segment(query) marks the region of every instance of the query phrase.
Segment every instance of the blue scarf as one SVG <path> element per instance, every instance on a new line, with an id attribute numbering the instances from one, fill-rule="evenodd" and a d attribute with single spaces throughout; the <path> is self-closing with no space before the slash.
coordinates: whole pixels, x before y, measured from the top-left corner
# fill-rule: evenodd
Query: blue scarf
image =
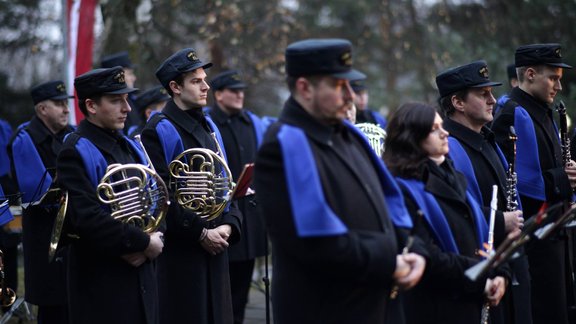
<path id="1" fill-rule="evenodd" d="M 397 177 L 396 180 L 403 184 L 408 190 L 413 199 L 424 214 L 424 217 L 430 226 L 432 230 L 434 237 L 443 251 L 448 252 L 459 253 L 458 249 L 451 230 L 445 216 L 436 199 L 432 194 L 426 191 L 423 182 L 415 179 L 406 179 Z M 466 194 L 468 203 L 473 215 L 477 240 L 477 245 L 479 249 L 483 249 L 483 243 L 488 241 L 488 226 L 481 210 L 480 207 L 471 194 L 467 190 Z"/>
<path id="2" fill-rule="evenodd" d="M 340 235 L 349 232 L 346 226 L 329 206 L 324 195 L 319 175 L 307 137 L 303 130 L 284 124 L 280 129 L 277 135 L 283 155 L 285 169 L 285 173 L 293 216 L 297 233 L 301 237 L 314 237 Z M 370 154 L 371 159 L 377 170 L 382 185 L 389 211 L 393 221 L 396 226 L 411 228 L 412 222 L 404 205 L 403 197 L 397 185 L 385 168 L 382 161 L 377 157 L 361 133 L 348 123 L 348 128 L 362 141 L 364 148 Z"/>

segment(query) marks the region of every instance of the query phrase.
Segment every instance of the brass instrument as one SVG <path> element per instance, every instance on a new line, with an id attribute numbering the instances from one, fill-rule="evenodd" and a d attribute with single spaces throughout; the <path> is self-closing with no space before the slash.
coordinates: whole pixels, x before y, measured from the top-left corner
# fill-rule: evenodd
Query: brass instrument
<path id="1" fill-rule="evenodd" d="M 556 105 L 556 109 L 559 113 L 561 145 L 562 155 L 562 159 L 565 166 L 571 162 L 570 141 L 567 122 L 567 110 L 562 100 Z"/>
<path id="2" fill-rule="evenodd" d="M 112 217 L 120 221 L 137 227 L 148 233 L 154 232 L 160 225 L 168 209 L 169 201 L 168 188 L 162 179 L 155 170 L 138 136 L 135 140 L 140 144 L 147 160 L 148 167 L 138 163 L 120 164 L 112 164 L 108 166 L 105 173 L 96 189 L 98 200 L 110 207 Z M 49 250 L 49 260 L 52 260 L 58 247 L 67 211 L 68 196 L 67 192 L 62 195 L 59 211 L 53 229 Z"/>
<path id="3" fill-rule="evenodd" d="M 381 158 L 385 149 L 384 145 L 387 134 L 385 130 L 378 126 L 370 123 L 360 123 L 354 125 L 367 137 L 370 145 L 375 152 Z"/>
<path id="4" fill-rule="evenodd" d="M 0 305 L 3 307 L 7 307 L 12 305 L 16 300 L 16 293 L 10 288 L 6 287 L 5 278 L 4 266 L 3 262 L 4 256 L 2 251 L 0 251 Z"/>
<path id="5" fill-rule="evenodd" d="M 223 156 L 222 151 L 214 133 L 211 134 L 216 144 L 218 153 L 206 148 L 194 148 L 188 149 L 181 153 L 169 164 L 170 180 L 170 185 L 174 190 L 174 195 L 177 202 L 184 208 L 192 211 L 202 218 L 204 218 L 208 221 L 215 219 L 221 215 L 231 198 L 231 194 L 235 184 L 231 181 L 232 177 L 226 161 Z"/>
<path id="6" fill-rule="evenodd" d="M 512 158 L 509 162 L 508 170 L 506 172 L 506 187 L 505 191 L 506 197 L 506 211 L 514 211 L 518 209 L 517 192 L 517 175 L 515 171 L 516 155 L 516 146 L 517 136 L 514 127 L 510 125 L 510 133 L 509 138 L 512 143 Z"/>

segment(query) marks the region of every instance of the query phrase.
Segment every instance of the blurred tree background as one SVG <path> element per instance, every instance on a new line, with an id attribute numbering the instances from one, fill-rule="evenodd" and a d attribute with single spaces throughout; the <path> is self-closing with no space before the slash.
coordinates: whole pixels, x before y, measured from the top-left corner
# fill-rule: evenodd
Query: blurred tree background
<path id="1" fill-rule="evenodd" d="M 157 84 L 154 72 L 161 62 L 175 51 L 185 47 L 194 47 L 202 60 L 214 62 L 214 67 L 207 71 L 210 76 L 225 68 L 239 69 L 250 86 L 246 94 L 246 105 L 258 114 L 277 116 L 288 93 L 284 84 L 283 55 L 285 47 L 291 42 L 305 38 L 337 37 L 349 39 L 354 45 L 355 67 L 368 75 L 372 108 L 387 114 L 403 102 L 412 101 L 436 102 L 437 96 L 434 78 L 437 73 L 449 67 L 481 59 L 488 60 L 492 79 L 504 81 L 505 85 L 494 90 L 498 96 L 509 90 L 505 67 L 513 62 L 515 47 L 526 43 L 555 42 L 563 44 L 565 60 L 576 65 L 576 31 L 570 24 L 576 17 L 576 1 L 570 0 L 334 0 L 268 0 L 100 0 L 93 59 L 97 67 L 101 56 L 127 49 L 136 66 L 137 86 L 144 90 Z M 62 0 L 0 0 L 0 43 L 3 49 L 0 55 L 0 116 L 16 125 L 32 115 L 32 103 L 27 91 L 32 85 L 50 79 L 63 79 Z M 576 103 L 576 91 L 571 91 L 571 86 L 576 80 L 573 70 L 567 70 L 564 76 L 562 97 L 571 109 Z M 575 115 L 576 109 L 568 112 Z"/>

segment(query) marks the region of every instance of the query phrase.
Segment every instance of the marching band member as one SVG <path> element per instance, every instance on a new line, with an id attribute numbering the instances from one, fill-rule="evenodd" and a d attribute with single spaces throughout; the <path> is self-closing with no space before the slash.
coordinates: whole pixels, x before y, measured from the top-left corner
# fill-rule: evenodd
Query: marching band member
<path id="1" fill-rule="evenodd" d="M 285 104 L 278 122 L 269 127 L 256 159 L 255 184 L 273 249 L 272 299 L 275 323 L 349 323 L 358 321 L 368 323 L 386 323 L 393 310 L 389 308 L 389 297 L 394 284 L 407 289 L 419 281 L 425 265 L 423 257 L 413 253 L 400 254 L 394 224 L 405 229 L 412 226 L 398 187 L 361 133 L 349 123 L 343 122 L 355 98 L 348 79 L 352 74 L 352 49 L 350 41 L 338 39 L 309 39 L 290 44 L 285 51 L 287 82 L 291 95 Z"/>
<path id="2" fill-rule="evenodd" d="M 523 223 L 522 212 L 516 208 L 507 212 L 507 204 L 517 204 L 515 184 L 506 181 L 514 175 L 507 175 L 508 164 L 502 152 L 496 143 L 493 132 L 485 125 L 493 120 L 492 111 L 496 101 L 492 94 L 492 87 L 501 85 L 501 83 L 490 81 L 486 61 L 476 61 L 471 63 L 449 69 L 437 75 L 436 82 L 440 95 L 441 110 L 445 116 L 443 126 L 449 133 L 449 154 L 454 163 L 454 167 L 466 176 L 470 191 L 483 208 L 485 217 L 489 218 L 493 184 L 498 186 L 498 210 L 495 215 L 495 239 L 496 245 L 506 238 L 507 233 L 519 231 Z M 491 309 L 491 323 L 531 323 L 530 300 L 530 286 L 527 259 L 523 256 L 511 262 L 515 276 L 511 289 L 499 307 Z M 508 188 L 510 184 L 513 188 Z M 508 189 L 512 190 L 509 194 Z"/>
<path id="3" fill-rule="evenodd" d="M 482 211 L 474 199 L 467 191 L 465 176 L 454 170 L 452 163 L 446 156 L 449 150 L 448 141 L 448 132 L 442 127 L 442 119 L 433 107 L 419 103 L 411 103 L 400 106 L 388 123 L 384 157 L 387 166 L 397 178 L 403 190 L 407 208 L 415 218 L 419 209 L 423 212 L 425 221 L 417 227 L 415 235 L 425 243 L 428 249 L 427 266 L 421 282 L 413 289 L 403 294 L 406 319 L 407 323 L 479 323 L 484 296 L 488 299 L 492 305 L 497 305 L 505 292 L 505 278 L 499 275 L 489 279 L 473 282 L 466 278 L 464 271 L 481 260 L 475 253 L 487 239 L 488 227 Z"/>
<path id="4" fill-rule="evenodd" d="M 544 207 L 553 205 L 558 202 L 571 200 L 576 183 L 576 164 L 572 161 L 565 165 L 551 106 L 557 94 L 562 90 L 561 81 L 564 70 L 572 67 L 563 63 L 560 44 L 534 44 L 521 46 L 515 51 L 515 63 L 519 86 L 513 89 L 509 95 L 498 100 L 497 111 L 492 126 L 497 142 L 506 154 L 511 151 L 508 136 L 510 126 L 514 126 L 518 135 L 516 160 L 518 179 L 518 189 L 524 213 L 528 217 L 534 215 Z M 569 318 L 567 289 L 571 289 L 572 274 L 568 275 L 569 259 L 566 252 L 568 241 L 565 230 L 545 241 L 529 241 L 526 247 L 532 286 L 532 313 L 534 323 L 569 323 Z M 511 161 L 509 154 L 506 160 Z"/>
<path id="5" fill-rule="evenodd" d="M 229 167 L 236 183 L 245 165 L 254 162 L 257 149 L 262 140 L 264 126 L 261 121 L 255 114 L 244 108 L 244 91 L 247 86 L 242 80 L 238 71 L 234 70 L 229 70 L 220 73 L 211 79 L 210 85 L 213 91 L 215 103 L 213 107 L 208 108 L 208 112 L 221 133 L 227 155 Z M 228 250 L 229 268 L 234 315 L 234 323 L 239 324 L 243 322 L 245 309 L 248 299 L 256 257 L 265 256 L 267 240 L 259 207 L 257 196 L 253 192 L 236 199 L 238 208 L 242 215 L 242 232 L 240 241 Z"/>
<path id="6" fill-rule="evenodd" d="M 161 253 L 163 245 L 160 231 L 148 234 L 138 227 L 113 218 L 109 208 L 98 200 L 96 189 L 108 166 L 115 163 L 123 164 L 134 163 L 148 164 L 140 147 L 122 134 L 127 115 L 131 109 L 127 101 L 128 94 L 136 90 L 126 85 L 122 67 L 106 69 L 96 69 L 79 76 L 74 81 L 80 109 L 86 118 L 81 122 L 76 131 L 67 137 L 57 159 L 58 181 L 63 189 L 68 191 L 69 197 L 67 232 L 76 236 L 69 244 L 67 276 L 68 280 L 68 299 L 70 323 L 158 323 L 158 302 L 156 269 L 154 259 Z"/>
<path id="7" fill-rule="evenodd" d="M 159 259 L 158 266 L 161 323 L 233 323 L 233 314 L 230 287 L 227 250 L 229 245 L 238 241 L 240 237 L 240 218 L 235 207 L 214 220 L 207 221 L 195 212 L 185 209 L 174 200 L 166 218 L 165 241 L 166 245 L 163 253 Z M 168 184 L 170 180 L 169 164 L 181 153 L 190 148 L 206 148 L 216 153 L 224 149 L 217 127 L 211 120 L 204 115 L 202 107 L 206 106 L 209 87 L 205 70 L 213 64 L 201 62 L 192 48 L 186 48 L 175 53 L 164 61 L 156 72 L 156 76 L 172 98 L 166 105 L 161 113 L 154 115 L 148 122 L 142 133 L 142 140 L 158 173 Z M 210 134 L 215 132 L 218 142 Z M 219 152 L 225 156 L 225 151 Z"/>
<path id="8" fill-rule="evenodd" d="M 73 129 L 68 123 L 69 112 L 68 101 L 70 97 L 62 81 L 50 81 L 37 85 L 30 90 L 35 107 L 35 115 L 29 122 L 20 126 L 9 147 L 9 152 L 13 173 L 24 203 L 22 225 L 24 265 L 25 301 L 38 306 L 38 320 L 42 323 L 62 323 L 67 321 L 65 278 L 65 252 L 61 250 L 55 261 L 49 263 L 47 254 L 52 228 L 58 209 L 54 202 L 44 202 L 35 205 L 52 185 L 56 172 L 56 160 L 64 139 Z"/>

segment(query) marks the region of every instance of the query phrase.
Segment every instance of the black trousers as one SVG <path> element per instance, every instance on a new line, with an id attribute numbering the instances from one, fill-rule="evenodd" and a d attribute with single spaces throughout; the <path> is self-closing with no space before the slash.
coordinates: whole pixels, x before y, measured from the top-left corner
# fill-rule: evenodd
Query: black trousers
<path id="1" fill-rule="evenodd" d="M 232 299 L 234 320 L 234 324 L 239 324 L 243 323 L 246 305 L 248 301 L 248 297 L 252 279 L 252 275 L 255 263 L 255 259 L 244 261 L 235 261 L 229 263 L 229 269 Z"/>

